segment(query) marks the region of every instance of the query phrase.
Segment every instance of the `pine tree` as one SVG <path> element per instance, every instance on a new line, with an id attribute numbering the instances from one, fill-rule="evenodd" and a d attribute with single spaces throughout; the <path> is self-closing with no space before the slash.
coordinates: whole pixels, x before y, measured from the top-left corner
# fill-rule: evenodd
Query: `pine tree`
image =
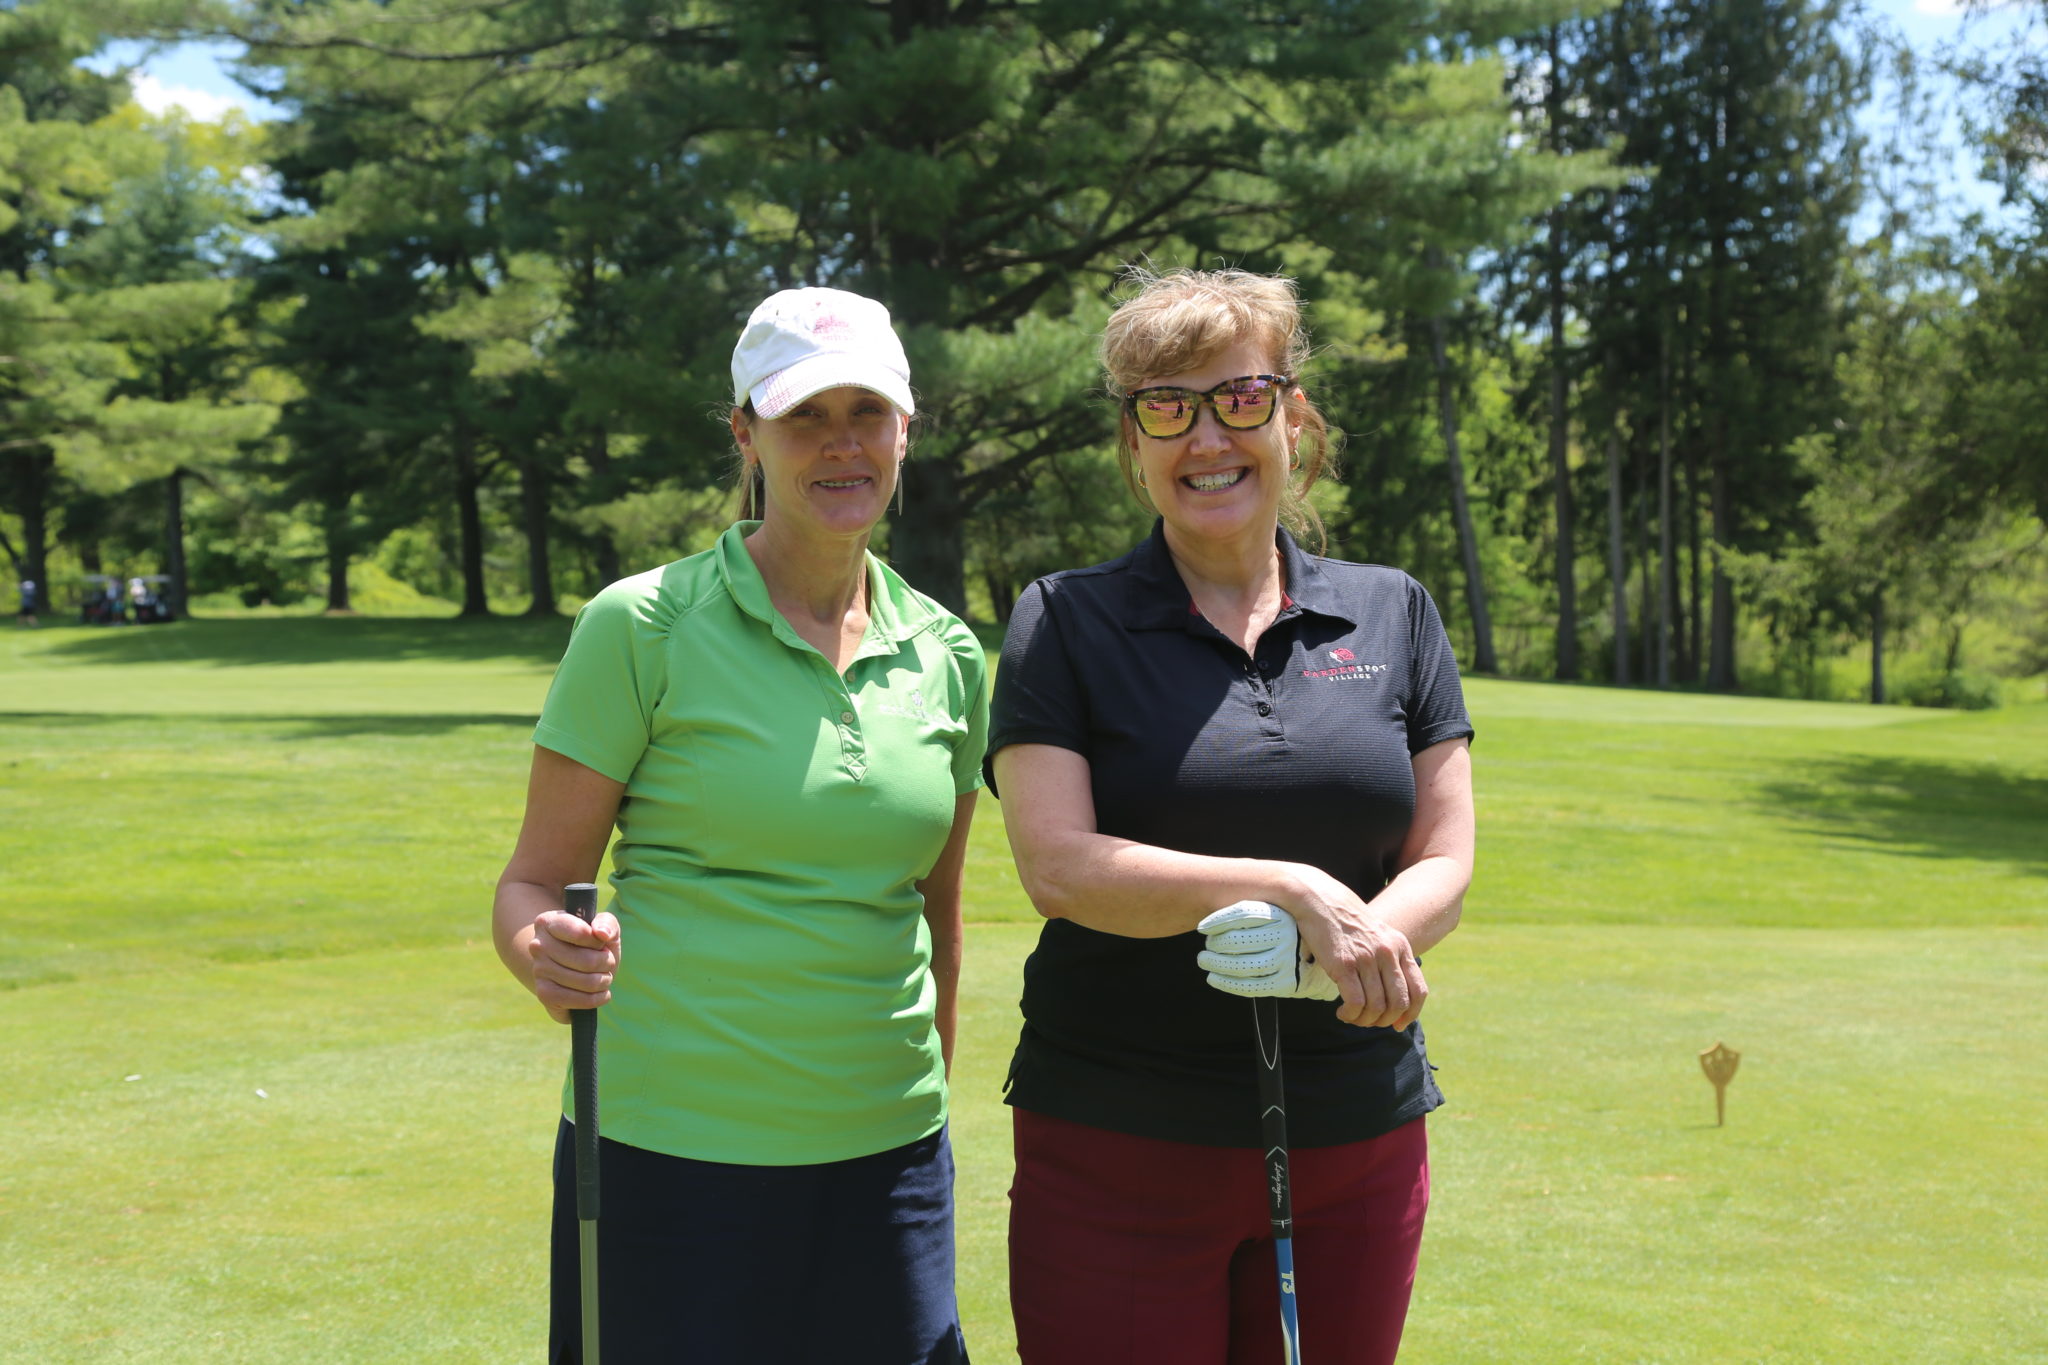
<path id="1" fill-rule="evenodd" d="M 1473 168 L 1417 163 L 1411 86 L 1445 44 L 1485 45 L 1528 16 L 1516 7 L 1344 3 L 1311 8 L 1221 2 L 991 5 L 974 0 L 823 6 L 791 0 L 572 9 L 526 2 L 460 9 L 401 2 L 371 10 L 262 4 L 247 34 L 278 75 L 274 95 L 351 89 L 359 150 L 321 215 L 359 231 L 427 213 L 451 242 L 450 284 L 497 289 L 513 254 L 534 250 L 564 263 L 560 311 L 530 377 L 570 396 L 540 408 L 554 426 L 525 467 L 588 505 L 637 476 L 713 480 L 728 456 L 716 427 L 676 421 L 721 394 L 731 335 L 762 292 L 799 283 L 831 283 L 885 298 L 905 331 L 930 418 L 906 476 L 907 512 L 890 534 L 897 565 L 946 603 L 962 605 L 969 522 L 1040 463 L 1106 441 L 1110 418 L 1078 385 L 1047 402 L 1039 326 L 1062 330 L 1068 353 L 1083 357 L 1119 265 L 1145 256 L 1166 265 L 1224 259 L 1269 269 L 1315 264 L 1297 244 L 1342 237 L 1363 273 L 1396 256 L 1416 257 L 1424 206 Z M 1501 160 L 1506 113 L 1496 109 L 1488 165 Z M 590 375 L 601 404 L 566 382 Z"/>
<path id="2" fill-rule="evenodd" d="M 124 159 L 123 138 L 93 126 L 124 98 L 122 85 L 74 65 L 97 45 L 98 36 L 84 15 L 61 6 L 33 3 L 0 11 L 0 505 L 20 519 L 21 545 L 6 548 L 18 577 L 36 582 L 45 603 L 52 601 L 48 565 L 51 519 L 65 488 L 50 441 L 95 408 L 105 393 L 109 358 L 89 340 L 61 301 L 53 277 L 60 249 L 91 234 L 99 201 L 112 188 Z"/>
<path id="3" fill-rule="evenodd" d="M 1775 552 L 1801 535 L 1800 503 L 1810 477 L 1793 450 L 1802 437 L 1829 429 L 1838 410 L 1833 360 L 1840 341 L 1834 284 L 1860 188 L 1859 141 L 1850 119 L 1867 89 L 1867 70 L 1845 31 L 1839 6 L 1814 0 L 1625 0 L 1609 21 L 1589 30 L 1585 51 L 1591 97 L 1622 163 L 1646 169 L 1603 202 L 1595 270 L 1583 291 L 1599 412 L 1638 414 L 1642 450 L 1658 450 L 1659 619 L 1675 613 L 1675 560 L 1683 544 L 1691 589 L 1685 630 L 1663 632 L 1684 677 L 1705 662 L 1710 687 L 1735 686 L 1736 604 L 1727 561 L 1735 554 Z M 1653 672 L 1664 677 L 1672 659 L 1660 644 Z"/>
<path id="4" fill-rule="evenodd" d="M 171 583 L 164 599 L 174 615 L 184 615 L 188 582 L 185 501 L 188 480 L 209 478 L 239 459 L 244 446 L 268 432 L 277 409 L 252 388 L 246 366 L 251 351 L 236 315 L 243 258 L 239 243 L 247 218 L 241 172 L 254 164 L 254 139 L 246 128 L 192 125 L 179 115 L 151 121 L 130 105 L 111 122 L 131 132 L 149 160 L 114 185 L 104 202 L 105 223 L 60 256 L 60 297 L 86 332 L 105 347 L 112 369 L 106 404 L 52 440 L 59 462 L 81 485 L 105 493 L 150 483 L 161 484 L 163 567 Z"/>

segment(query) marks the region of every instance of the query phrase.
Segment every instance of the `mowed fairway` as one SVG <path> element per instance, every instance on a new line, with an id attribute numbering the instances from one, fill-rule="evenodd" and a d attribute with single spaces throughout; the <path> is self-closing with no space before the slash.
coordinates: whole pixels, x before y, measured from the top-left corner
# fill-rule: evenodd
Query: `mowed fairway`
<path id="1" fill-rule="evenodd" d="M 1431 1119 L 1435 1199 L 1404 1362 L 2048 1362 L 2048 705 L 1969 715 L 1476 681 L 1482 864 L 1461 931 L 1427 961 L 1435 994 L 1424 1020 L 1450 1105 Z M 276 619 L 204 621 L 151 630 L 0 632 L 0 859 L 12 908 L 0 963 L 0 1361 L 540 1361 L 545 1323 L 546 1162 L 567 1040 L 502 972 L 487 940 L 488 892 L 516 831 L 532 722 L 568 623 Z M 969 873 L 970 955 L 956 1098 L 963 1301 L 977 1361 L 1012 1359 L 1002 1267 L 1009 1125 L 998 1095 L 1033 918 L 1009 867 L 998 806 L 985 801 Z M 1721 1129 L 1695 1054 L 1718 1039 L 1744 1054 Z M 1314 1312 L 1315 1266 L 1301 1264 L 1305 1314 Z"/>

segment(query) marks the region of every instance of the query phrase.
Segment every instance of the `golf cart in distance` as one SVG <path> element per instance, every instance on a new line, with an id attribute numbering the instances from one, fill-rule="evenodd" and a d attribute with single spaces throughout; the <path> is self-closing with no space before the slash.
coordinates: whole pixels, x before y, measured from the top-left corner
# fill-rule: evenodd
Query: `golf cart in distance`
<path id="1" fill-rule="evenodd" d="M 172 581 L 168 575 L 138 575 L 125 580 L 118 574 L 83 574 L 79 607 L 81 623 L 92 625 L 126 624 L 130 619 L 139 624 L 165 623 L 174 619 L 161 588 Z"/>
<path id="2" fill-rule="evenodd" d="M 128 582 L 129 607 L 137 624 L 165 623 L 174 619 L 162 588 L 173 581 L 169 575 L 156 574 L 131 577 Z"/>
<path id="3" fill-rule="evenodd" d="M 80 622 L 89 625 L 109 625 L 126 623 L 127 617 L 121 577 L 116 575 L 100 574 L 84 574 L 79 603 Z"/>

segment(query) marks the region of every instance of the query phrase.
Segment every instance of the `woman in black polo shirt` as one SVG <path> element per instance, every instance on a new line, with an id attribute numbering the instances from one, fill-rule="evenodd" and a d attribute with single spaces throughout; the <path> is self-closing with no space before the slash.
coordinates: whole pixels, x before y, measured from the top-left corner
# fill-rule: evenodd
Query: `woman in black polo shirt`
<path id="1" fill-rule="evenodd" d="M 989 758 L 1023 883 L 1048 923 L 1025 969 L 1024 1026 L 1011 1071 L 1017 1166 L 1012 1196 L 1011 1277 L 1020 1353 L 1026 1363 L 1279 1360 L 1277 1293 L 1265 1200 L 1250 1010 L 1196 967 L 1202 918 L 1240 899 L 1287 910 L 1316 963 L 1303 995 L 1279 1001 L 1288 1093 L 1302 1356 L 1318 1365 L 1375 1365 L 1395 1359 L 1415 1270 L 1429 1184 L 1422 1116 L 1441 1103 L 1416 1022 L 1427 990 L 1417 957 L 1456 926 L 1474 855 L 1467 719 L 1454 656 L 1429 595 L 1402 571 L 1308 554 L 1289 531 L 1321 539 L 1305 494 L 1327 464 L 1327 425 L 1296 380 L 1309 348 L 1289 281 L 1225 270 L 1152 277 L 1112 315 L 1102 345 L 1107 380 L 1124 406 L 1120 455 L 1133 492 L 1160 515 L 1151 537 L 1119 560 L 1038 580 L 1016 604 L 997 679 Z"/>

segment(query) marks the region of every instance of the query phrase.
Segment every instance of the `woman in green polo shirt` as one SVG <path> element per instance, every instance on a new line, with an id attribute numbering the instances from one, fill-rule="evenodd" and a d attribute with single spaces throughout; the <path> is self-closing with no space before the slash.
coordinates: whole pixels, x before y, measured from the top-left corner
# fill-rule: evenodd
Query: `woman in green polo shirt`
<path id="1" fill-rule="evenodd" d="M 605 1362 L 965 1362 L 953 1292 L 951 1160 L 944 1127 L 961 933 L 960 880 L 988 722 L 984 655 L 970 630 L 868 553 L 867 542 L 898 484 L 913 404 L 904 352 L 882 305 L 840 290 L 783 290 L 756 308 L 734 353 L 732 426 L 754 520 L 732 526 L 712 549 L 612 585 L 584 607 L 540 717 L 523 831 L 497 890 L 493 925 L 501 958 L 555 1019 L 599 1004 L 605 1211 L 599 1227 Z M 575 1361 L 580 1334 L 573 1184 L 565 1118 L 557 1144 L 550 1362 Z M 563 885 L 593 878 L 615 825 L 611 905 L 589 925 L 559 910 Z"/>

